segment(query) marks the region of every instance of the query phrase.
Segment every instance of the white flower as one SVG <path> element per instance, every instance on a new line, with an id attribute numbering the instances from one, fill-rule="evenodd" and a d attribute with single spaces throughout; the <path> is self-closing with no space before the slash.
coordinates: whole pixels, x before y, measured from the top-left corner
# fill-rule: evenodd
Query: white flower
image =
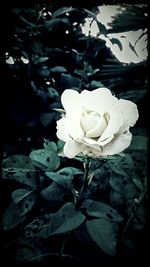
<path id="1" fill-rule="evenodd" d="M 63 152 L 65 157 L 73 158 L 80 153 L 82 153 L 91 157 L 98 157 L 117 154 L 126 149 L 131 144 L 132 135 L 129 131 L 130 127 L 134 126 L 139 116 L 136 104 L 128 100 L 118 99 L 112 95 L 110 90 L 106 88 L 98 88 L 98 89 L 91 91 L 84 90 L 80 93 L 74 90 L 68 89 L 64 91 L 61 97 L 61 101 L 66 113 L 61 119 L 57 121 L 57 137 L 65 143 Z"/>

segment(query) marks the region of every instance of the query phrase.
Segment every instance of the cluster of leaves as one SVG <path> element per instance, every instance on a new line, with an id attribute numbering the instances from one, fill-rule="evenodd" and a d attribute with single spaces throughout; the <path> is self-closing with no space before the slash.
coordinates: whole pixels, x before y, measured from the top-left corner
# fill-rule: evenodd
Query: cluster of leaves
<path id="1" fill-rule="evenodd" d="M 94 257 L 96 261 L 102 262 L 102 257 L 106 260 L 105 255 L 113 256 L 122 254 L 128 251 L 136 253 L 136 249 L 140 242 L 136 237 L 143 233 L 146 221 L 146 210 L 145 206 L 146 194 L 147 138 L 141 134 L 134 137 L 132 145 L 126 154 L 92 161 L 88 175 L 88 188 L 81 197 L 84 175 L 83 158 L 77 157 L 71 161 L 58 156 L 64 144 L 56 139 L 56 120 L 60 117 L 56 109 L 61 108 L 60 99 L 61 93 L 67 88 L 78 90 L 87 89 L 91 90 L 105 85 L 120 97 L 131 100 L 137 103 L 141 114 L 138 126 L 145 127 L 145 104 L 144 99 L 146 92 L 146 63 L 124 65 L 117 61 L 106 46 L 105 41 L 89 36 L 83 35 L 80 25 L 87 16 L 95 19 L 96 6 L 91 11 L 86 8 L 68 7 L 58 8 L 54 5 L 39 4 L 35 7 L 11 9 L 8 15 L 10 22 L 6 34 L 5 51 L 6 55 L 4 68 L 6 77 L 4 92 L 6 122 L 4 124 L 5 133 L 4 140 L 4 159 L 2 163 L 2 188 L 4 188 L 3 198 L 4 202 L 2 226 L 2 238 L 1 245 L 4 259 L 16 262 L 48 262 L 50 257 L 65 257 L 70 260 L 88 262 Z M 113 21 L 111 32 L 123 31 L 136 29 L 144 25 L 144 7 L 137 8 L 130 6 L 127 11 L 123 13 Z M 109 33 L 103 25 L 99 23 L 99 29 L 104 34 Z M 14 64 L 9 64 L 10 57 Z M 139 134 L 139 128 L 135 134 Z M 12 132 L 7 129 L 8 125 Z"/>
<path id="2" fill-rule="evenodd" d="M 112 256 L 118 255 L 120 244 L 130 250 L 135 249 L 137 240 L 133 240 L 135 235 L 144 229 L 146 221 L 146 211 L 145 202 L 147 191 L 146 162 L 147 138 L 143 136 L 135 136 L 129 151 L 125 154 L 97 160 L 92 159 L 88 174 L 89 186 L 81 199 L 82 192 L 81 187 L 84 181 L 84 169 L 82 165 L 84 159 L 77 157 L 74 161 L 78 167 L 64 167 L 65 163 L 65 158 L 60 159 L 58 155 L 63 146 L 62 142 L 55 143 L 44 140 L 44 149 L 33 150 L 28 157 L 23 155 L 15 155 L 3 160 L 2 176 L 8 183 L 12 180 L 15 181 L 15 190 L 11 192 L 11 203 L 4 213 L 2 226 L 4 232 L 10 232 L 15 229 L 17 238 L 11 241 L 9 245 L 4 244 L 4 254 L 11 253 L 10 257 L 15 257 L 15 261 L 33 262 L 34 261 L 42 261 L 46 258 L 53 255 L 71 257 L 75 257 L 73 250 L 71 256 L 62 251 L 58 251 L 61 242 L 65 239 L 81 240 L 87 244 L 93 245 L 95 250 L 96 245 L 105 253 Z M 54 236 L 58 242 L 57 246 L 54 250 L 52 244 Z"/>

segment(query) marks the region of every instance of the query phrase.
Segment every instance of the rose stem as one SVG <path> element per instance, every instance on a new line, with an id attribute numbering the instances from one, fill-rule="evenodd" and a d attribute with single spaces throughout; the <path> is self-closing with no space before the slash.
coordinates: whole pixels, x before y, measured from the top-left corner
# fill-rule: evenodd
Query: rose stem
<path id="1" fill-rule="evenodd" d="M 88 185 L 89 171 L 90 163 L 91 163 L 89 158 L 86 158 L 86 160 L 84 164 L 84 171 L 85 169 L 84 175 L 84 179 L 83 184 L 79 193 L 78 199 L 77 203 L 78 203 L 83 199 L 84 195 L 84 194 L 87 190 Z"/>

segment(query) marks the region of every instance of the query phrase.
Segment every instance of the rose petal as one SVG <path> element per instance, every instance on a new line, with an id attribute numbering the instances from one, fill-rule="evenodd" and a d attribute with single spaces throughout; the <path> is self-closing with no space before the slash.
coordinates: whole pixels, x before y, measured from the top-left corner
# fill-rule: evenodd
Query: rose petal
<path id="1" fill-rule="evenodd" d="M 101 150 L 101 148 L 99 144 L 98 144 L 96 140 L 90 138 L 84 137 L 83 137 L 81 141 L 81 142 L 87 146 L 91 147 L 97 150 Z"/>
<path id="2" fill-rule="evenodd" d="M 103 147 L 103 149 L 101 155 L 103 156 L 112 155 L 120 153 L 124 150 L 130 145 L 132 139 L 132 135 L 129 131 L 125 133 L 120 135 L 118 134 L 110 143 Z"/>
<path id="3" fill-rule="evenodd" d="M 70 139 L 67 126 L 66 122 L 66 118 L 61 118 L 61 119 L 57 121 L 57 127 L 56 125 L 57 130 L 56 134 L 58 138 L 59 139 L 65 142 Z"/>
<path id="4" fill-rule="evenodd" d="M 84 145 L 76 142 L 77 141 L 71 140 L 69 140 L 65 143 L 64 148 L 64 155 L 69 158 L 73 158 L 81 152 L 83 151 L 83 149 Z"/>
<path id="5" fill-rule="evenodd" d="M 119 112 L 119 110 L 117 110 L 115 106 L 113 108 L 109 109 L 108 113 L 106 114 L 109 114 L 109 120 L 108 125 L 106 129 L 101 136 L 98 141 L 98 143 L 102 145 L 106 144 L 102 142 L 106 141 L 106 142 L 113 138 L 114 134 L 116 134 L 119 130 L 123 123 L 123 120 Z"/>
<path id="6" fill-rule="evenodd" d="M 114 137 L 114 135 L 111 135 L 111 136 L 105 139 L 101 140 L 100 141 L 100 137 L 99 140 L 97 142 L 101 147 L 102 145 L 102 147 L 110 142 Z"/>
<path id="7" fill-rule="evenodd" d="M 63 93 L 61 97 L 61 101 L 63 106 L 65 110 L 65 111 L 70 113 L 71 111 L 71 113 L 75 111 L 73 110 L 77 110 L 77 107 L 80 106 L 80 96 L 78 92 L 76 90 L 66 89 Z"/>
<path id="8" fill-rule="evenodd" d="M 109 106 L 109 108 L 117 101 L 118 101 L 116 97 L 112 96 L 111 91 L 108 89 L 104 87 L 105 88 L 99 88 L 93 91 L 89 91 L 85 90 L 82 91 L 80 97 L 81 95 L 81 103 L 87 108 L 89 108 L 89 110 L 93 110 L 94 111 L 99 112 L 100 115 L 103 115 L 107 110 Z"/>
<path id="9" fill-rule="evenodd" d="M 120 99 L 117 104 L 117 105 L 116 109 L 120 110 L 124 123 L 123 124 L 123 129 L 126 130 L 131 126 L 132 128 L 136 122 L 139 116 L 138 112 L 137 105 L 132 102 L 128 100 Z"/>
<path id="10" fill-rule="evenodd" d="M 80 121 L 81 126 L 84 132 L 86 133 L 95 127 L 95 126 L 100 118 L 100 115 L 99 114 L 95 112 L 90 112 L 89 115 L 86 111 L 86 109 L 81 116 Z"/>
<path id="11" fill-rule="evenodd" d="M 66 112 L 66 120 L 65 122 L 68 133 L 73 139 L 81 138 L 84 134 L 82 129 L 81 128 L 80 124 L 81 108 L 80 99 L 80 95 L 77 91 L 69 89 L 66 89 L 63 93 L 61 97 L 62 104 Z"/>
<path id="12" fill-rule="evenodd" d="M 88 137 L 95 138 L 101 136 L 104 131 L 105 130 L 107 126 L 107 122 L 105 118 L 104 117 L 104 116 L 100 118 L 99 119 L 95 127 L 87 132 L 86 135 Z"/>

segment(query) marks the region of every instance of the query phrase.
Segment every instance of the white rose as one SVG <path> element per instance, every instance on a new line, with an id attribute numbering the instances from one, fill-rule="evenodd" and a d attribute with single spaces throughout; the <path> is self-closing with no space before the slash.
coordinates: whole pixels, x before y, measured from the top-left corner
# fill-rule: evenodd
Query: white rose
<path id="1" fill-rule="evenodd" d="M 132 135 L 129 131 L 129 128 L 135 124 L 139 116 L 136 104 L 128 100 L 118 99 L 112 95 L 110 90 L 106 88 L 98 88 L 98 89 L 91 91 L 84 90 L 80 93 L 74 90 L 68 89 L 63 92 L 61 99 L 62 104 L 65 110 L 65 114 L 61 119 L 57 121 L 57 137 L 65 143 L 63 152 L 65 157 L 73 158 L 80 153 L 93 157 L 98 157 L 117 154 L 126 149 L 131 144 Z"/>

